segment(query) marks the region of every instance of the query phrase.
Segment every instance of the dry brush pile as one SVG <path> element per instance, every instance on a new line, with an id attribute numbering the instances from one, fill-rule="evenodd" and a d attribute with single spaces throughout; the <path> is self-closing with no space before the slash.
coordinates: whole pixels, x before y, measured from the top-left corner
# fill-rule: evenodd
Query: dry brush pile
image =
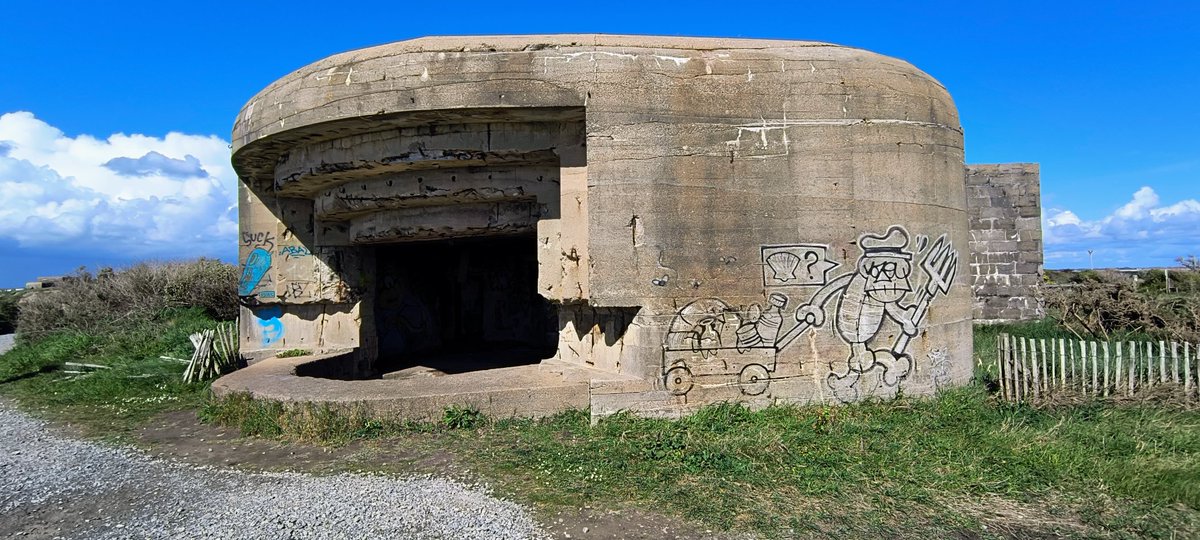
<path id="1" fill-rule="evenodd" d="M 238 310 L 236 267 L 214 259 L 200 259 L 191 262 L 142 263 L 117 271 L 105 269 L 93 274 L 82 269 L 55 287 L 28 294 L 21 300 L 17 330 L 23 339 L 35 339 L 57 331 L 69 330 L 93 333 L 106 333 L 160 317 L 174 309 L 199 308 L 215 320 L 231 320 L 236 318 Z"/>
<path id="2" fill-rule="evenodd" d="M 1130 275 L 1104 271 L 1088 271 L 1076 273 L 1059 273 L 1056 282 L 1046 287 L 1045 296 L 1048 312 L 1064 327 L 1081 339 L 1098 339 L 1106 341 L 1131 335 L 1194 343 L 1200 341 L 1200 271 L 1184 267 L 1177 271 L 1150 270 L 1137 274 L 1137 279 Z"/>

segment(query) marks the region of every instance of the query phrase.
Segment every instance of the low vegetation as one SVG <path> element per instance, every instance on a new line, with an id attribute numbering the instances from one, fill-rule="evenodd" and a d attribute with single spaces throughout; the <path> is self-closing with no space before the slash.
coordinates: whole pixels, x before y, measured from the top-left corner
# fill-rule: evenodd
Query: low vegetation
<path id="1" fill-rule="evenodd" d="M 755 412 L 733 404 L 714 405 L 678 422 L 617 415 L 590 426 L 588 413 L 576 410 L 541 420 L 490 420 L 469 409 L 448 409 L 441 424 L 388 423 L 319 406 L 287 407 L 237 396 L 207 405 L 203 414 L 211 421 L 239 426 L 245 434 L 281 439 L 339 443 L 355 439 L 384 439 L 416 448 L 446 448 L 519 498 L 552 505 L 613 507 L 632 503 L 680 515 L 720 528 L 748 529 L 778 537 L 928 537 L 998 535 L 1195 535 L 1200 531 L 1200 416 L 1194 412 L 1089 404 L 1053 410 L 997 404 L 980 386 L 952 390 L 932 399 L 910 399 L 836 407 L 774 407 Z"/>
<path id="2" fill-rule="evenodd" d="M 94 334 L 113 334 L 143 325 L 145 321 L 160 319 L 173 310 L 189 308 L 197 309 L 215 320 L 231 320 L 237 318 L 238 304 L 236 289 L 238 276 L 236 267 L 216 260 L 201 259 L 191 262 L 143 263 L 118 271 L 103 269 L 93 275 L 82 269 L 54 287 L 31 294 L 21 302 L 18 331 L 21 338 L 35 340 L 57 332 L 72 331 Z"/>
<path id="3" fill-rule="evenodd" d="M 1063 328 L 1079 338 L 1104 340 L 1146 337 L 1156 339 L 1196 342 L 1200 340 L 1200 271 L 1183 267 L 1177 271 L 1150 270 L 1136 273 L 1123 273 L 1111 271 L 1051 271 L 1045 293 L 1047 309 Z"/>
<path id="4" fill-rule="evenodd" d="M 236 278 L 233 266 L 204 259 L 189 263 L 141 264 L 122 271 L 103 270 L 94 275 L 82 271 L 56 287 L 29 293 L 20 303 L 17 347 L 0 358 L 0 394 L 48 418 L 73 424 L 87 432 L 102 436 L 120 436 L 163 411 L 199 408 L 209 396 L 208 383 L 185 384 L 182 377 L 186 364 L 178 360 L 193 356 L 189 335 L 215 326 L 218 319 L 231 319 L 237 315 L 237 297 L 231 293 Z"/>

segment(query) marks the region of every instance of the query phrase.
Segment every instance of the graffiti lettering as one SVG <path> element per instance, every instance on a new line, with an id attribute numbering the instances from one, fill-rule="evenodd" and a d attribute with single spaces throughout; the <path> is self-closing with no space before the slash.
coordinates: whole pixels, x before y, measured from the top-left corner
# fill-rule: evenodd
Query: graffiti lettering
<path id="1" fill-rule="evenodd" d="M 242 232 L 241 237 L 242 245 L 256 248 L 263 247 L 270 251 L 275 250 L 275 235 L 269 232 L 261 232 Z"/>
<path id="2" fill-rule="evenodd" d="M 308 289 L 309 282 L 290 282 L 288 285 L 288 296 L 292 298 L 300 298 L 306 296 Z"/>
<path id="3" fill-rule="evenodd" d="M 285 260 L 289 260 L 292 258 L 306 257 L 311 255 L 311 251 L 307 248 L 303 246 L 293 245 L 286 246 L 282 246 L 279 251 L 280 255 L 284 256 Z"/>

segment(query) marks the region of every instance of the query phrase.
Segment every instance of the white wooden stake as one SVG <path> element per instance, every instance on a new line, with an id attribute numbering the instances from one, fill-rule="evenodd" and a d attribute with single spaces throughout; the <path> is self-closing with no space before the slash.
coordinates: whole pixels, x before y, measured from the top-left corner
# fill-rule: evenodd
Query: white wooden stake
<path id="1" fill-rule="evenodd" d="M 1047 354 L 1046 341 L 1043 337 L 1040 341 L 1042 378 L 1042 391 L 1045 392 L 1052 386 L 1053 378 L 1047 368 Z M 1050 366 L 1052 367 L 1054 363 L 1050 362 Z"/>
<path id="2" fill-rule="evenodd" d="M 1107 397 L 1109 394 L 1110 370 L 1110 357 L 1109 344 L 1107 341 L 1102 343 L 1102 350 L 1104 359 L 1103 362 L 1104 366 L 1103 379 L 1103 395 Z"/>
<path id="3" fill-rule="evenodd" d="M 1153 350 L 1153 346 L 1151 342 L 1146 342 L 1145 347 L 1146 376 L 1146 383 L 1145 387 L 1149 388 L 1154 386 L 1154 373 Z"/>
<path id="4" fill-rule="evenodd" d="M 1021 381 L 1021 389 L 1022 399 L 1027 400 L 1030 392 L 1029 385 L 1029 376 L 1027 358 L 1027 340 L 1023 336 L 1020 341 L 1020 359 Z"/>
<path id="5" fill-rule="evenodd" d="M 1167 382 L 1166 353 L 1165 342 L 1164 341 L 1159 341 L 1160 382 L 1165 383 Z"/>
<path id="6" fill-rule="evenodd" d="M 1180 383 L 1179 374 L 1179 367 L 1178 346 L 1177 342 L 1172 341 L 1171 346 L 1172 368 L 1171 372 L 1172 378 L 1172 382 L 1176 384 Z"/>
<path id="7" fill-rule="evenodd" d="M 1005 335 L 1002 333 L 997 336 L 996 348 L 997 352 L 996 363 L 997 361 L 997 376 L 1000 388 L 1000 395 L 1003 399 L 1007 400 L 1005 380 L 1004 359 L 1004 345 Z"/>
<path id="8" fill-rule="evenodd" d="M 1039 372 L 1039 367 L 1037 351 L 1037 339 L 1029 338 L 1029 347 L 1030 361 L 1032 372 L 1032 392 L 1035 397 L 1040 397 L 1041 390 L 1040 387 L 1040 380 L 1041 376 Z"/>
<path id="9" fill-rule="evenodd" d="M 1128 386 L 1128 396 L 1132 397 L 1135 391 L 1135 386 L 1137 378 L 1137 348 L 1135 343 L 1131 341 L 1132 342 L 1128 342 L 1129 359 Z"/>
<path id="10" fill-rule="evenodd" d="M 1080 371 L 1080 388 L 1082 393 L 1086 394 L 1087 388 L 1087 353 L 1086 344 L 1083 340 L 1079 341 Z"/>
<path id="11" fill-rule="evenodd" d="M 1192 384 L 1192 380 L 1190 372 L 1190 342 L 1184 342 L 1184 368 L 1185 390 L 1185 396 L 1191 397 Z"/>
<path id="12" fill-rule="evenodd" d="M 1016 346 L 1016 337 L 1010 335 L 1008 339 L 1007 348 L 1007 353 L 1009 357 L 1009 371 L 1010 393 L 1013 402 L 1020 400 L 1020 380 L 1018 350 Z"/>
<path id="13" fill-rule="evenodd" d="M 1097 343 L 1093 340 L 1090 344 L 1092 375 L 1092 390 L 1093 394 L 1099 394 L 1099 388 L 1098 384 L 1099 380 L 1098 376 L 1099 372 L 1098 367 Z"/>
<path id="14" fill-rule="evenodd" d="M 1060 337 L 1058 341 L 1059 349 L 1059 360 L 1060 382 L 1060 389 L 1065 389 L 1066 385 L 1066 365 L 1065 344 L 1065 340 Z"/>

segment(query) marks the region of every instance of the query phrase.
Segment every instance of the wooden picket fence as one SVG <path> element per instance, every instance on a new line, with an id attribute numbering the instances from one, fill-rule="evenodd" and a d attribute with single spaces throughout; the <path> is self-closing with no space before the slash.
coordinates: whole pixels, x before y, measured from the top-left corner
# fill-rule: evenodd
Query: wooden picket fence
<path id="1" fill-rule="evenodd" d="M 1066 390 L 1094 397 L 1120 396 L 1133 397 L 1156 387 L 1171 385 L 1183 390 L 1185 396 L 1190 400 L 1200 388 L 1200 366 L 1193 365 L 1193 344 L 1161 341 L 1102 342 L 1082 340 L 1050 338 L 1029 338 L 1000 333 L 997 339 L 997 370 L 1000 383 L 1000 396 L 1007 401 L 1026 401 L 1037 400 Z"/>

